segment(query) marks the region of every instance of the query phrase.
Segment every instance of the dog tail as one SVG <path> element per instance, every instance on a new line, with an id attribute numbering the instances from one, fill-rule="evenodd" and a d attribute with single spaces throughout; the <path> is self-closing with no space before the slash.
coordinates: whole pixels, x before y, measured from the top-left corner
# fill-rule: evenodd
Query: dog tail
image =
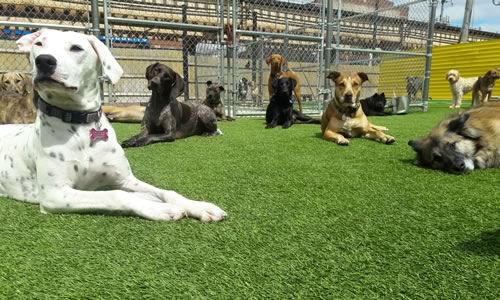
<path id="1" fill-rule="evenodd" d="M 296 110 L 293 110 L 293 113 L 295 117 L 295 123 L 300 124 L 321 124 L 321 121 L 319 120 L 306 115 Z"/>
<path id="2" fill-rule="evenodd" d="M 387 127 L 370 124 L 372 125 L 370 126 L 374 129 L 381 131 L 388 131 L 389 129 Z"/>

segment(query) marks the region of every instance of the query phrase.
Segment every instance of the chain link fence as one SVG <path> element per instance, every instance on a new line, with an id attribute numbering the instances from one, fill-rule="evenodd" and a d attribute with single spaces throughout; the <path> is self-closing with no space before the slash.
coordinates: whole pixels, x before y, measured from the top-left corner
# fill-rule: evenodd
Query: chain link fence
<path id="1" fill-rule="evenodd" d="M 426 98 L 426 63 L 430 62 L 429 35 L 434 23 L 431 11 L 436 0 L 194 0 L 187 1 L 161 0 L 0 0 L 0 24 L 1 28 L 0 51 L 2 62 L 0 72 L 30 72 L 27 56 L 16 51 L 15 40 L 42 27 L 80 31 L 96 35 L 109 46 L 126 72 L 116 86 L 105 85 L 103 102 L 122 104 L 147 102 L 150 94 L 145 77 L 145 67 L 156 62 L 164 63 L 180 74 L 187 82 L 183 100 L 204 100 L 207 80 L 225 86 L 225 104 L 228 115 L 263 115 L 269 100 L 268 83 L 270 69 L 265 60 L 272 54 L 280 54 L 288 61 L 281 68 L 293 70 L 300 79 L 303 108 L 306 113 L 321 113 L 330 92 L 325 75 L 330 69 L 367 72 L 371 80 L 364 87 L 363 97 L 382 91 L 389 97 L 411 94 L 413 103 L 420 107 Z"/>
<path id="2" fill-rule="evenodd" d="M 426 99 L 424 99 L 425 68 L 427 54 L 426 50 L 429 32 L 430 15 L 434 1 L 424 0 L 375 0 L 369 1 L 370 5 L 357 5 L 358 1 L 334 1 L 333 7 L 337 14 L 333 20 L 334 28 L 333 44 L 335 49 L 332 58 L 333 68 L 342 71 L 361 71 L 367 73 L 370 81 L 364 84 L 361 97 L 365 98 L 377 93 L 384 93 L 388 99 L 404 96 L 409 98 L 410 106 L 426 109 Z"/>
<path id="3" fill-rule="evenodd" d="M 24 35 L 37 30 L 42 27 L 46 27 L 64 30 L 84 31 L 90 27 L 90 2 L 86 0 L 60 1 L 54 0 L 1 0 L 0 5 L 0 73 L 12 72 L 27 73 L 31 72 L 31 68 L 26 55 L 20 53 L 17 49 L 15 41 Z"/>
<path id="4" fill-rule="evenodd" d="M 227 95 L 234 100 L 234 113 L 238 115 L 251 115 L 264 113 L 270 98 L 269 91 L 269 82 L 271 67 L 266 60 L 273 54 L 279 54 L 287 61 L 281 65 L 281 71 L 292 70 L 299 78 L 302 104 L 305 112 L 318 113 L 322 108 L 322 99 L 320 92 L 322 88 L 321 81 L 323 61 L 324 8 L 323 1 L 289 1 L 245 0 L 239 2 L 238 6 L 234 8 L 237 19 L 232 22 L 236 24 L 235 31 L 235 43 L 233 48 L 236 52 L 231 77 L 233 83 L 232 90 L 234 95 Z"/>

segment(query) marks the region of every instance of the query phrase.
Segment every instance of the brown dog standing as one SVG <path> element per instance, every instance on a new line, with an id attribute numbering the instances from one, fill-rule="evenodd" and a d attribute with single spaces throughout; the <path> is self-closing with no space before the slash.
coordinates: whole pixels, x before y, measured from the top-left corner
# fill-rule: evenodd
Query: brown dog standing
<path id="1" fill-rule="evenodd" d="M 495 81 L 500 78 L 498 67 L 488 71 L 483 77 L 479 77 L 473 86 L 472 91 L 473 95 L 472 96 L 473 100 L 472 101 L 472 106 L 476 106 L 482 103 L 489 101 L 494 87 L 495 85 Z"/>
<path id="2" fill-rule="evenodd" d="M 335 85 L 335 92 L 326 109 L 322 116 L 321 123 L 321 128 L 324 139 L 335 142 L 340 145 L 349 145 L 349 140 L 345 137 L 363 137 L 369 139 L 376 140 L 387 144 L 391 144 L 395 142 L 395 138 L 382 132 L 388 128 L 371 124 L 361 108 L 359 99 L 362 83 L 368 80 L 367 74 L 360 72 L 356 73 L 344 74 L 335 71 L 330 73 L 327 77 L 333 81 Z"/>
<path id="3" fill-rule="evenodd" d="M 281 70 L 282 66 L 287 64 L 286 59 L 282 56 L 278 54 L 271 54 L 266 60 L 267 65 L 271 65 L 271 70 L 270 75 L 268 81 L 268 86 L 269 96 L 272 97 L 273 93 L 272 82 L 277 79 L 284 77 L 292 78 L 296 81 L 296 85 L 294 91 L 297 101 L 300 113 L 302 110 L 301 95 L 300 88 L 301 90 L 299 76 L 291 70 L 283 71 Z"/>

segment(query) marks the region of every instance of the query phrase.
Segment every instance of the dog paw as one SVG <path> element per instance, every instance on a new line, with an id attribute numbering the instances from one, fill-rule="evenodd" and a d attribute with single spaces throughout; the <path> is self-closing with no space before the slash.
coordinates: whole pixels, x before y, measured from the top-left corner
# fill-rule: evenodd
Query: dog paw
<path id="1" fill-rule="evenodd" d="M 271 129 L 275 127 L 275 126 L 271 124 L 267 124 L 269 125 L 266 125 L 265 129 Z"/>
<path id="2" fill-rule="evenodd" d="M 396 141 L 394 137 L 390 136 L 386 136 L 384 141 L 382 141 L 386 144 L 392 144 Z"/>
<path id="3" fill-rule="evenodd" d="M 339 139 L 335 142 L 339 145 L 344 146 L 348 146 L 350 143 L 348 139 L 342 138 L 343 139 Z"/>
<path id="4" fill-rule="evenodd" d="M 190 207 L 186 207 L 186 211 L 188 216 L 196 218 L 203 222 L 216 222 L 221 221 L 227 218 L 227 213 L 217 206 L 211 203 L 202 201 L 195 201 Z"/>

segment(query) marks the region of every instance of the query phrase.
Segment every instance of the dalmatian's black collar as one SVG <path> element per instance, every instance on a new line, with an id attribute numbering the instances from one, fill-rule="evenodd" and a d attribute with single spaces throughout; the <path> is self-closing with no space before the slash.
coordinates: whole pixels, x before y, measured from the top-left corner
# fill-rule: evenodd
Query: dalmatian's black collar
<path id="1" fill-rule="evenodd" d="M 65 110 L 58 107 L 52 105 L 46 102 L 40 97 L 38 97 L 38 110 L 39 110 L 49 116 L 55 117 L 60 119 L 66 123 L 79 124 L 83 124 L 94 123 L 99 121 L 102 114 L 102 110 L 100 107 L 98 111 L 89 112 L 85 112 Z"/>

